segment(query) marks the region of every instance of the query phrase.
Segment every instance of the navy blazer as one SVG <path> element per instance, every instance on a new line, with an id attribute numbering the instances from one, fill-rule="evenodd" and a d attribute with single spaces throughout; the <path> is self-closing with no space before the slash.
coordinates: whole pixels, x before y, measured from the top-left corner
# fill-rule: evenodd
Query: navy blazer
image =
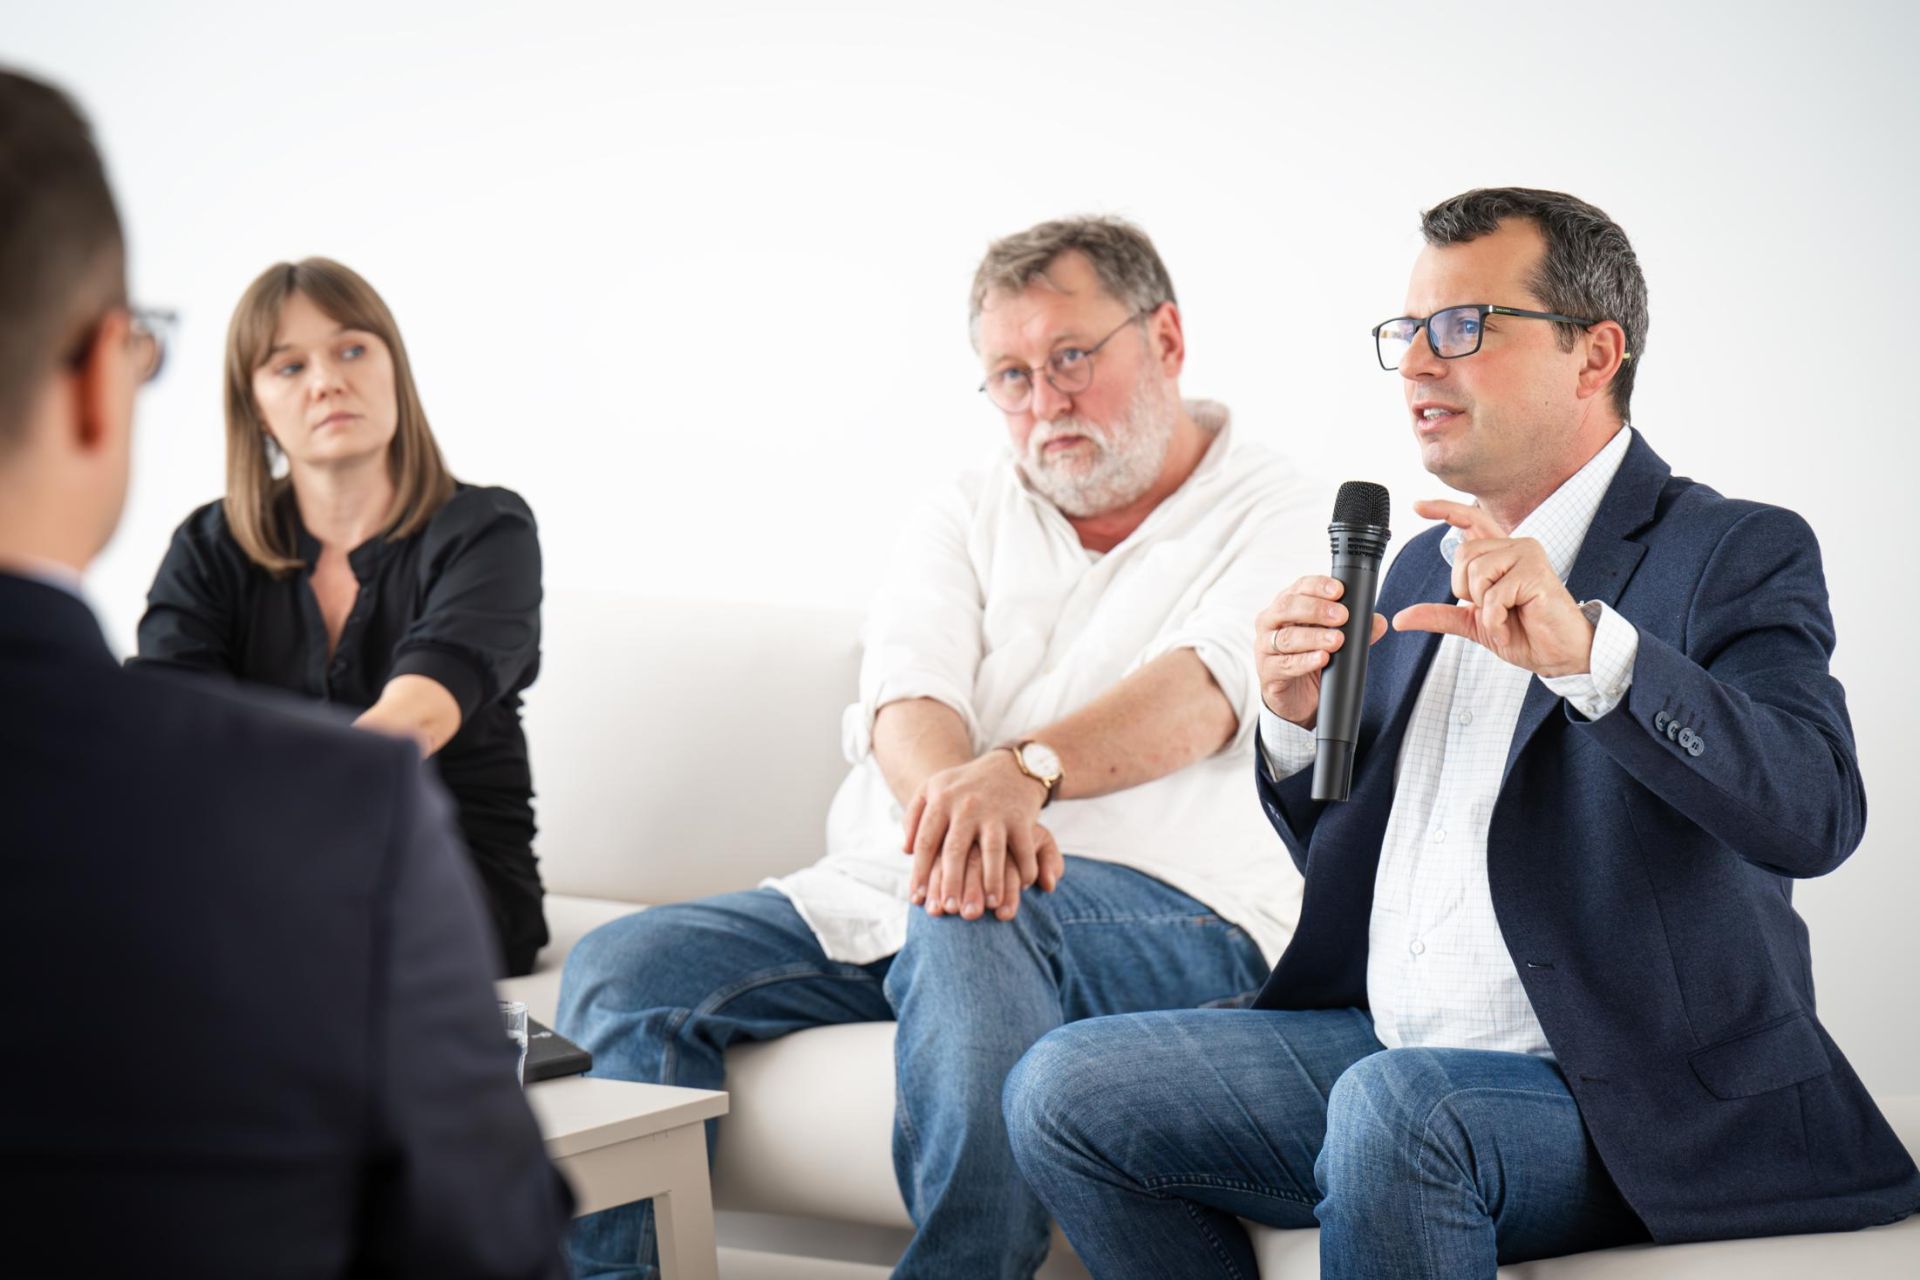
<path id="1" fill-rule="evenodd" d="M 1640 632 L 1631 688 L 1613 712 L 1589 722 L 1535 679 L 1526 694 L 1488 831 L 1487 871 L 1495 913 L 1521 980 L 1606 1168 L 1658 1242 L 1849 1229 L 1898 1219 L 1920 1206 L 1920 1173 L 1816 1017 L 1807 930 L 1790 903 L 1792 879 L 1831 872 L 1859 845 L 1866 807 L 1843 690 L 1827 669 L 1835 637 L 1814 533 L 1791 511 L 1725 497 L 1672 472 L 1636 433 L 1583 543 L 1567 583 L 1575 599 L 1606 601 Z M 1266 813 L 1306 878 L 1299 928 L 1256 1001 L 1257 1008 L 1365 1008 L 1368 931 L 1378 860 L 1394 792 L 1395 761 L 1439 636 L 1390 632 L 1372 651 L 1350 802 L 1325 806 L 1310 800 L 1310 769 L 1275 782 L 1257 752 L 1258 787 Z M 1379 612 L 1453 598 L 1438 526 L 1411 540 L 1380 589 Z"/>
<path id="2" fill-rule="evenodd" d="M 443 792 L 427 781 L 411 744 L 349 729 L 304 707 L 165 673 L 122 670 L 85 605 L 60 588 L 0 573 L 0 974 L 0 1272 L 37 1276 L 136 1274 L 206 1277 L 543 1277 L 565 1275 L 560 1246 L 572 1206 L 517 1085 L 491 988 L 488 928 Z"/>

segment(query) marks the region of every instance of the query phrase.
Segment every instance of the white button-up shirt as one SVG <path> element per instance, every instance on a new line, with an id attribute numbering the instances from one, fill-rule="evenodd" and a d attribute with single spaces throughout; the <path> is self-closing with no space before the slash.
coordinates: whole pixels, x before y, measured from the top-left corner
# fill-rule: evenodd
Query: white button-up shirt
<path id="1" fill-rule="evenodd" d="M 1533 675 L 1461 636 L 1442 636 L 1417 700 L 1396 766 L 1393 805 L 1381 850 L 1370 920 L 1367 989 L 1376 1035 L 1385 1046 L 1458 1047 L 1553 1056 L 1505 943 L 1493 907 L 1486 867 L 1487 836 L 1512 737 Z M 1554 571 L 1564 583 L 1632 437 L 1625 428 L 1511 532 L 1540 542 Z M 1590 720 L 1612 711 L 1627 691 L 1637 650 L 1637 631 L 1603 603 L 1589 602 L 1581 606 L 1596 627 L 1590 672 L 1542 681 Z M 1263 709 L 1262 734 L 1269 769 L 1279 778 L 1312 763 L 1314 736 Z M 1457 527 L 1442 538 L 1441 553 L 1450 566 L 1464 535 Z"/>
<path id="2" fill-rule="evenodd" d="M 881 706 L 904 699 L 934 698 L 960 713 L 975 752 L 1019 739 L 1081 708 L 1142 665 L 1177 648 L 1194 650 L 1232 705 L 1239 728 L 1221 752 L 1166 777 L 1100 798 L 1055 801 L 1041 816 L 1065 853 L 1132 867 L 1189 894 L 1249 933 L 1270 961 L 1286 946 L 1298 913 L 1302 881 L 1247 794 L 1259 699 L 1251 644 L 1252 618 L 1276 592 L 1327 554 L 1325 488 L 1305 482 L 1291 465 L 1257 445 L 1235 443 L 1222 406 L 1195 401 L 1188 410 L 1215 438 L 1197 469 L 1124 541 L 1102 556 L 1085 550 L 1065 516 L 1023 482 L 1010 455 L 940 493 L 897 538 L 893 565 L 868 615 L 859 699 L 844 715 L 843 744 L 852 768 L 828 814 L 828 856 L 807 870 L 765 882 L 788 895 L 832 959 L 862 964 L 895 953 L 906 939 L 910 861 L 901 851 L 904 816 L 872 755 L 871 729 Z"/>

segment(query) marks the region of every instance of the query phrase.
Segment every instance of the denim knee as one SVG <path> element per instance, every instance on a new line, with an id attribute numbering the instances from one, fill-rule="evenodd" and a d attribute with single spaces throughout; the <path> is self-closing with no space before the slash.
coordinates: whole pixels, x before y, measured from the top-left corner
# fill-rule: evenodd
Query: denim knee
<path id="1" fill-rule="evenodd" d="M 1043 1037 L 1027 1051 L 1006 1077 L 1001 1096 L 1002 1113 L 1017 1161 L 1025 1170 L 1046 1163 L 1050 1153 L 1059 1149 L 1075 1134 L 1099 1127 L 1097 1120 L 1089 1126 L 1086 1113 L 1100 1106 L 1100 1091 L 1088 1088 L 1086 1068 L 1090 1051 L 1087 1023 L 1062 1026 Z"/>
<path id="2" fill-rule="evenodd" d="M 1058 930 L 1042 912 L 1025 906 L 1012 922 L 990 918 L 968 921 L 956 916 L 931 917 L 916 909 L 911 913 L 906 941 L 895 957 L 886 979 L 886 992 L 897 1010 L 923 973 L 946 990 L 962 975 L 972 975 L 975 982 L 990 976 L 997 982 L 1012 977 L 1024 966 L 1029 973 L 1049 973 L 1057 982 L 1058 974 L 1053 972 L 1052 953 L 1057 951 Z"/>
<path id="3" fill-rule="evenodd" d="M 669 962 L 666 958 L 684 959 L 688 920 L 679 919 L 674 904 L 655 907 L 613 920 L 587 933 L 569 953 L 563 966 L 560 999 L 562 1017 L 584 1006 L 607 1005 L 627 1010 L 684 1003 L 689 995 L 687 965 Z"/>
<path id="4" fill-rule="evenodd" d="M 1431 1156 L 1459 1156 L 1459 1125 L 1436 1122 L 1450 1115 L 1447 1101 L 1457 1091 L 1435 1052 L 1421 1048 L 1401 1048 L 1375 1053 L 1354 1063 L 1336 1082 L 1328 1098 L 1327 1132 L 1320 1165 L 1323 1190 L 1328 1180 L 1364 1167 L 1376 1174 L 1385 1168 L 1413 1172 L 1413 1164 Z"/>
<path id="5" fill-rule="evenodd" d="M 648 948 L 648 935 L 655 933 L 663 922 L 655 909 L 648 909 L 613 920 L 590 931 L 569 951 L 563 966 L 563 986 L 572 986 L 578 981 L 594 982 L 622 976 L 633 967 L 625 962 L 628 956 Z"/>

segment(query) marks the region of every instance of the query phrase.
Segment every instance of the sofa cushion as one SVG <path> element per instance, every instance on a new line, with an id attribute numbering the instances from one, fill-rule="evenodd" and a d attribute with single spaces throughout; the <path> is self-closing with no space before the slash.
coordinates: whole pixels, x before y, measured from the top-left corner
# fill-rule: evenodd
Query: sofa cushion
<path id="1" fill-rule="evenodd" d="M 859 613 L 852 611 L 714 603 L 648 601 L 597 592 L 554 590 L 544 603 L 541 677 L 525 695 L 525 716 L 540 829 L 535 848 L 549 894 L 643 902 L 677 901 L 744 888 L 810 864 L 824 854 L 826 808 L 847 770 L 838 739 L 841 713 L 857 694 Z"/>
<path id="2" fill-rule="evenodd" d="M 893 1023 L 864 1023 L 812 1029 L 769 1042 L 735 1046 L 727 1055 L 728 1118 L 720 1127 L 715 1156 L 715 1203 L 723 1209 L 836 1219 L 882 1226 L 911 1227 L 890 1160 L 894 1100 Z"/>

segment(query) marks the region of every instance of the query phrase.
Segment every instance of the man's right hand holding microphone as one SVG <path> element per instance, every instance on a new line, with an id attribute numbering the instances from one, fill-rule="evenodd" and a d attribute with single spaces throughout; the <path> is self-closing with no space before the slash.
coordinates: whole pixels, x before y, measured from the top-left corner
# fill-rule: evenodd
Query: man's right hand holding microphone
<path id="1" fill-rule="evenodd" d="M 1340 603 L 1345 587 L 1337 578 L 1312 574 L 1298 579 L 1256 618 L 1255 655 L 1263 703 L 1276 715 L 1308 731 L 1314 730 L 1319 707 L 1321 677 L 1332 654 L 1340 648 L 1345 638 L 1339 629 L 1348 617 L 1346 605 Z M 1371 643 L 1377 643 L 1389 629 L 1385 616 L 1374 616 Z"/>

